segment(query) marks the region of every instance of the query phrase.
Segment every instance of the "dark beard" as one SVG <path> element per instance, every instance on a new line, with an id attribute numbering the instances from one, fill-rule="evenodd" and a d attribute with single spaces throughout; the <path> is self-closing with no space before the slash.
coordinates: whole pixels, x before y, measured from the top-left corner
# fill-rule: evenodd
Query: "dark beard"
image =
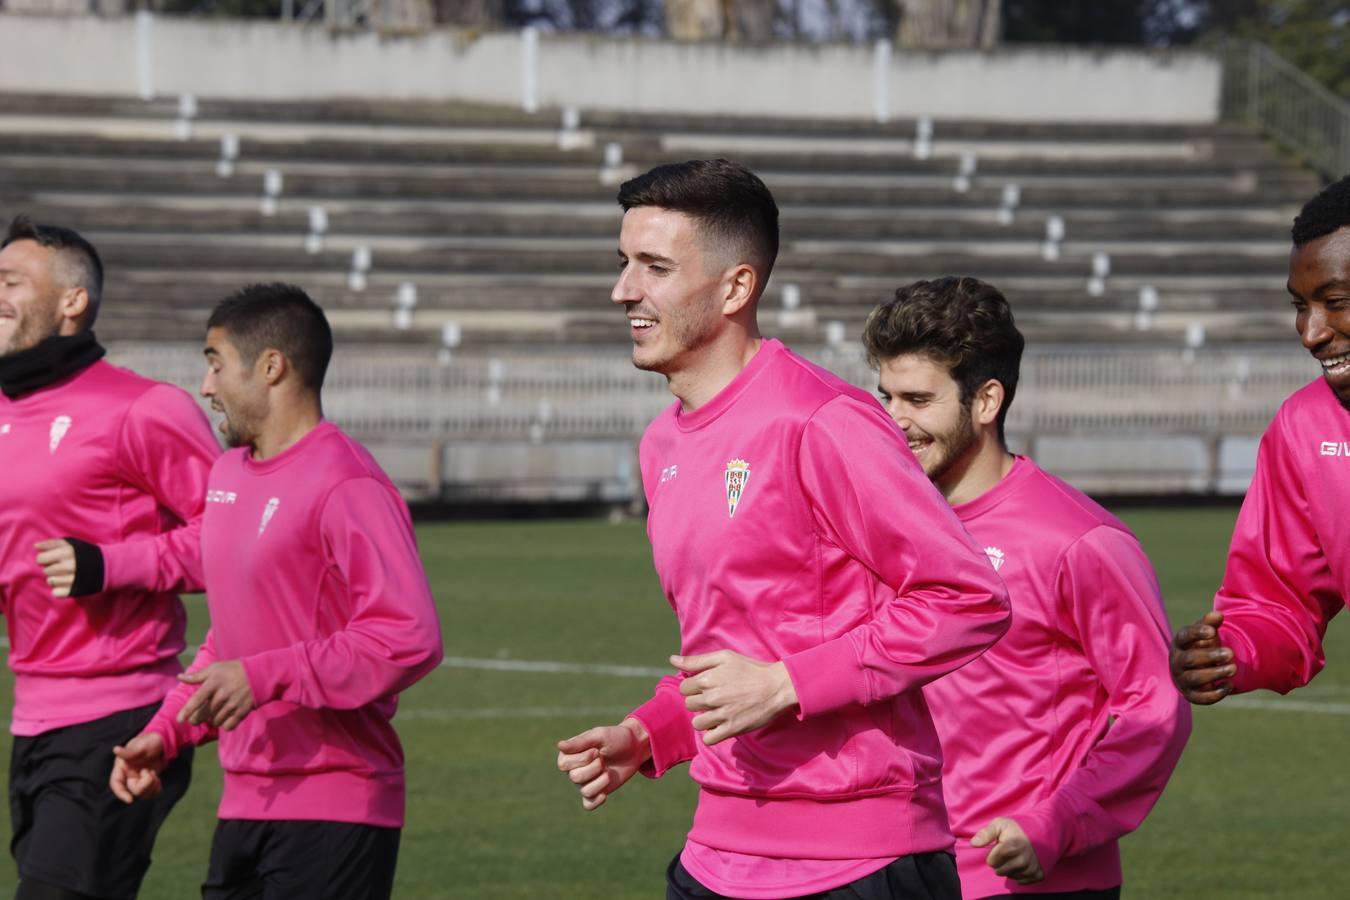
<path id="1" fill-rule="evenodd" d="M 978 443 L 978 436 L 974 428 L 969 406 L 963 405 L 961 418 L 956 428 L 951 434 L 951 440 L 946 446 L 946 450 L 941 467 L 928 474 L 930 479 L 936 484 L 957 465 L 964 464 L 971 451 Z"/>

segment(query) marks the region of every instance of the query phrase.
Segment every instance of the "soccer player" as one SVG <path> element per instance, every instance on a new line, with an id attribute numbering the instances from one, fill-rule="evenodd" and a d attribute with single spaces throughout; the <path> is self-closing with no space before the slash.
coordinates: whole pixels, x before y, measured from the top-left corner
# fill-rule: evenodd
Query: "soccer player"
<path id="1" fill-rule="evenodd" d="M 185 748 L 218 736 L 224 788 L 203 897 L 207 900 L 254 896 L 322 900 L 377 900 L 391 895 L 405 803 L 403 751 L 391 722 L 399 693 L 438 665 L 442 652 L 437 613 L 418 557 L 408 510 L 399 493 L 368 452 L 322 416 L 320 391 L 332 349 L 332 335 L 323 312 L 303 291 L 287 284 L 249 286 L 217 305 L 208 323 L 205 378 L 200 390 L 225 417 L 220 427 L 231 447 L 211 471 L 200 546 L 212 626 L 188 673 L 141 735 L 119 749 L 109 782 L 115 795 L 129 803 L 158 791 L 161 769 Z"/>
<path id="2" fill-rule="evenodd" d="M 580 789 L 584 808 L 594 809 L 638 770 L 655 778 L 686 759 L 702 789 L 687 844 L 667 870 L 667 898 L 959 897 L 941 788 L 939 746 L 919 687 L 977 657 L 1006 630 L 1009 616 L 1006 596 L 994 572 L 906 450 L 901 433 L 868 395 L 759 335 L 755 312 L 778 249 L 778 207 L 760 179 L 733 162 L 714 160 L 661 166 L 620 186 L 619 276 L 610 299 L 626 309 L 636 367 L 664 374 L 677 400 L 647 429 L 639 449 L 655 568 L 681 626 L 681 654 L 671 658 L 680 674 L 660 681 L 652 699 L 616 726 L 599 727 L 559 743 L 558 765 Z"/>
<path id="3" fill-rule="evenodd" d="M 1341 523 L 1350 504 L 1350 312 L 1350 179 L 1349 175 L 1320 192 L 1305 205 L 1293 223 L 1288 283 L 1301 343 L 1322 366 L 1323 375 L 1286 399 L 1261 439 L 1255 474 L 1238 515 L 1222 583 L 1209 614 L 1176 632 L 1172 654 L 1172 673 L 1177 686 L 1191 703 L 1212 704 L 1233 693 L 1264 688 L 1284 693 L 1307 684 L 1325 665 L 1322 642 L 1329 620 L 1343 608 L 1350 593 L 1350 531 Z"/>
<path id="4" fill-rule="evenodd" d="M 191 759 L 186 755 L 163 773 L 164 791 L 156 801 L 134 810 L 123 808 L 104 788 L 112 748 L 139 733 L 174 685 L 184 644 L 185 614 L 176 590 L 200 589 L 200 571 L 179 566 L 180 547 L 196 545 L 207 476 L 219 449 L 205 416 L 188 393 L 108 364 L 92 330 L 100 303 L 104 270 L 95 248 L 75 231 L 18 217 L 11 223 L 0 248 L 0 470 L 0 603 L 8 628 L 10 666 L 15 674 L 9 795 L 18 900 L 69 900 L 135 897 L 146 870 L 157 831 L 190 782 Z"/>
<path id="5" fill-rule="evenodd" d="M 904 431 L 910 448 L 1003 579 L 1013 606 L 1013 623 L 1007 635 L 983 656 L 924 688 L 942 746 L 945 795 L 954 834 L 963 895 L 968 900 L 1005 895 L 1094 898 L 1118 898 L 1122 877 L 1117 839 L 1139 826 L 1163 790 L 1190 734 L 1190 711 L 1168 684 L 1168 623 L 1154 572 L 1135 538 L 1120 521 L 1083 494 L 1006 448 L 1003 425 L 1015 393 L 1024 341 L 999 290 L 974 278 L 949 277 L 907 285 L 869 315 L 863 339 L 886 409 Z"/>

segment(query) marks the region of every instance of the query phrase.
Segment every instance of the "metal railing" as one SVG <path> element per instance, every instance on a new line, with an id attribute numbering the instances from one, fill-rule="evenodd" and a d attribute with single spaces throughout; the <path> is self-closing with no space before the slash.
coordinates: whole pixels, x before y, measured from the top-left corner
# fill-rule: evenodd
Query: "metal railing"
<path id="1" fill-rule="evenodd" d="M 519 352 L 495 355 L 459 354 L 443 365 L 432 354 L 396 349 L 360 348 L 340 350 L 330 371 L 324 399 L 328 414 L 355 434 L 413 441 L 460 440 L 633 439 L 672 399 L 663 378 L 635 371 L 622 353 L 573 352 Z M 1023 362 L 1020 385 L 1007 422 L 1010 433 L 1028 436 L 1043 434 L 1132 435 L 1258 435 L 1287 395 L 1317 376 L 1317 366 L 1294 346 L 1197 350 L 1102 348 L 1050 348 L 1029 352 Z M 204 371 L 199 346 L 127 344 L 112 347 L 113 361 L 194 391 Z M 875 389 L 876 375 L 867 366 L 858 347 L 847 346 L 810 349 L 805 354 L 868 392 Z"/>
<path id="2" fill-rule="evenodd" d="M 1224 118 L 1253 124 L 1301 157 L 1324 176 L 1334 180 L 1350 172 L 1350 104 L 1260 42 L 1232 39 L 1223 45 L 1224 69 L 1222 108 Z"/>

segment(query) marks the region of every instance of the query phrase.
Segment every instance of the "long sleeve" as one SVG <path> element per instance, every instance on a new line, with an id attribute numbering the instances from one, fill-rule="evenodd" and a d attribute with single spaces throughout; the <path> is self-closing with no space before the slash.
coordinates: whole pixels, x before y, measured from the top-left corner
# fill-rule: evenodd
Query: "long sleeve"
<path id="1" fill-rule="evenodd" d="M 326 637 L 252 655 L 241 660 L 258 704 L 281 700 L 312 708 L 354 709 L 406 689 L 438 665 L 443 655 L 437 611 L 418 555 L 406 507 L 390 488 L 371 478 L 353 478 L 335 487 L 321 508 L 320 528 L 332 568 L 343 582 L 351 606 L 345 625 Z"/>
<path id="2" fill-rule="evenodd" d="M 164 741 L 166 762 L 175 758 L 184 746 L 198 746 L 218 738 L 218 729 L 208 724 L 196 725 L 177 722 L 177 714 L 200 686 L 180 682 L 168 695 L 157 712 L 142 733 L 158 733 Z M 209 631 L 187 671 L 193 673 L 205 668 L 217 660 L 212 631 Z"/>
<path id="3" fill-rule="evenodd" d="M 648 733 L 651 756 L 639 771 L 648 778 L 658 778 L 675 766 L 693 759 L 697 753 L 697 736 L 692 724 L 693 714 L 686 708 L 684 695 L 680 692 L 680 683 L 687 675 L 681 674 L 663 677 L 657 684 L 653 697 L 629 715 L 641 722 Z"/>
<path id="4" fill-rule="evenodd" d="M 158 385 L 148 390 L 131 406 L 118 438 L 118 464 L 128 482 L 153 497 L 175 526 L 153 537 L 100 546 L 104 564 L 104 590 L 139 588 L 154 591 L 201 591 L 204 587 L 200 543 L 200 532 L 209 472 L 220 451 L 205 415 L 187 393 L 171 385 Z"/>
<path id="5" fill-rule="evenodd" d="M 1325 665 L 1322 642 L 1328 623 L 1345 605 L 1323 551 L 1324 541 L 1315 530 L 1303 479 L 1293 461 L 1281 416 L 1276 419 L 1261 442 L 1256 471 L 1235 526 L 1223 582 L 1215 598 L 1215 608 L 1224 614 L 1219 640 L 1234 651 L 1237 670 L 1233 685 L 1239 692 L 1264 688 L 1284 693 L 1308 683 Z"/>
<path id="6" fill-rule="evenodd" d="M 805 428 L 799 452 L 800 477 L 823 539 L 872 570 L 893 594 L 873 618 L 832 639 L 784 659 L 797 694 L 803 719 L 851 704 L 867 704 L 914 689 L 975 659 L 1005 633 L 1010 623 L 1010 609 L 1004 586 L 909 452 L 895 425 L 879 410 L 862 410 L 860 401 L 841 396 L 820 407 Z M 907 502 L 899 508 L 879 504 L 879 499 L 902 496 Z"/>
<path id="7" fill-rule="evenodd" d="M 1066 629 L 1077 639 L 1107 696 L 1111 724 L 1079 765 L 1051 795 L 1028 810 L 1008 811 L 1030 838 L 1047 877 L 1063 856 L 1075 855 L 1116 840 L 1137 828 L 1158 800 L 1179 759 L 1191 730 L 1190 708 L 1171 686 L 1168 664 L 1169 629 L 1154 572 L 1135 538 L 1114 528 L 1098 527 L 1080 538 L 1066 553 L 1058 575 L 1057 592 Z"/>

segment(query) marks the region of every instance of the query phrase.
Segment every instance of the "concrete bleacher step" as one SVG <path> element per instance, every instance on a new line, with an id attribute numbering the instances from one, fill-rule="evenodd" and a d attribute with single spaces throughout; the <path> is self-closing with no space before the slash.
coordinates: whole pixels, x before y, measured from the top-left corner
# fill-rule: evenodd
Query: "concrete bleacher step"
<path id="1" fill-rule="evenodd" d="M 485 143 L 384 142 L 341 140 L 269 140 L 237 134 L 239 160 L 272 163 L 322 162 L 431 164 L 474 163 L 603 165 L 603 149 L 593 143 L 569 149 L 556 146 Z M 1101 158 L 982 158 L 975 150 L 976 178 L 1168 176 L 1286 178 L 1296 174 L 1258 143 L 1252 153 L 1234 155 L 1235 148 L 1226 144 L 1224 153 L 1176 157 L 1105 156 Z M 0 156 L 39 152 L 45 155 L 92 156 L 111 159 L 217 159 L 220 154 L 220 139 L 191 138 L 184 141 L 167 134 L 160 138 L 116 138 L 98 134 L 44 133 L 31 130 L 7 131 L 5 118 L 0 117 Z M 799 172 L 835 171 L 865 173 L 956 175 L 961 161 L 948 152 L 921 159 L 905 148 L 889 153 L 772 152 L 738 150 L 732 144 L 723 148 L 756 171 Z M 679 157 L 674 148 L 638 146 L 625 146 L 625 158 L 640 169 Z"/>
<path id="2" fill-rule="evenodd" d="M 970 252 L 962 242 L 901 243 L 804 241 L 788 243 L 780 254 L 776 275 L 781 281 L 808 281 L 821 274 L 880 275 L 895 278 L 934 272 L 959 272 L 996 281 L 999 277 L 1020 276 L 1085 280 L 1091 275 L 1092 244 L 1072 245 L 1056 261 L 1042 258 L 1029 243 L 1019 252 Z M 138 235 L 95 232 L 109 267 L 190 271 L 198 269 L 228 271 L 255 277 L 278 271 L 346 273 L 351 268 L 352 253 L 343 242 L 329 241 L 320 253 L 305 253 L 302 235 Z M 373 271 L 410 278 L 439 272 L 511 275 L 516 273 L 613 275 L 613 245 L 608 238 L 501 241 L 402 239 L 371 242 Z M 1119 245 L 1133 252 L 1117 252 L 1110 256 L 1111 279 L 1186 276 L 1271 276 L 1284 272 L 1287 248 L 1279 242 L 1260 242 L 1235 250 L 1231 244 L 1174 245 L 1170 247 Z"/>
<path id="3" fill-rule="evenodd" d="M 283 197 L 287 203 L 313 203 L 334 200 L 460 200 L 613 202 L 613 186 L 602 184 L 590 169 L 533 171 L 498 177 L 466 167 L 463 171 L 438 175 L 414 174 L 388 175 L 360 174 L 345 175 L 302 169 L 284 173 Z M 0 182 L 22 186 L 30 197 L 39 190 L 97 192 L 138 196 L 262 196 L 265 171 L 243 166 L 233 177 L 221 178 L 205 163 L 166 163 L 112 167 L 99 163 L 76 165 L 71 162 L 21 161 L 0 158 Z M 1078 209 L 1187 208 L 1222 209 L 1288 205 L 1288 191 L 1260 186 L 1242 192 L 1217 190 L 1212 187 L 1114 187 L 1108 184 L 1089 192 L 1080 186 L 1047 184 L 1026 187 L 1021 194 L 1021 207 L 1070 213 Z M 922 185 L 774 183 L 770 175 L 769 181 L 781 205 L 881 208 L 912 206 L 973 210 L 996 210 L 1002 205 L 1002 186 L 976 184 L 963 194 L 945 186 Z"/>
<path id="4" fill-rule="evenodd" d="M 530 114 L 516 107 L 445 101 L 331 99 L 322 101 L 235 100 L 197 97 L 197 119 L 360 124 L 374 126 L 445 126 L 461 124 L 508 127 L 558 127 L 561 110 L 549 107 Z M 853 137 L 914 135 L 916 123 L 912 118 L 885 122 L 721 115 L 621 112 L 581 109 L 581 124 L 586 128 L 634 134 L 672 132 L 779 135 L 823 135 Z M 1189 124 L 959 121 L 935 119 L 935 135 L 990 141 L 1020 139 L 1069 141 L 1106 139 L 1117 142 L 1210 138 L 1234 139 L 1252 134 L 1249 129 L 1225 124 Z M 172 119 L 179 115 L 176 96 L 144 100 L 132 97 L 25 94 L 0 93 L 0 114 L 87 117 L 94 115 Z"/>
<path id="5" fill-rule="evenodd" d="M 622 352 L 628 338 L 621 311 L 609 301 L 619 214 L 613 200 L 617 181 L 659 162 L 713 154 L 735 156 L 755 168 L 774 190 L 782 209 L 783 253 L 763 305 L 765 328 L 799 343 L 822 344 L 839 322 L 852 340 L 872 306 L 907 281 L 944 274 L 976 274 L 1003 288 L 1032 344 L 1082 341 L 1179 347 L 1198 323 L 1210 341 L 1261 342 L 1286 339 L 1291 322 L 1283 289 L 1290 218 L 1317 181 L 1279 157 L 1250 129 L 1225 125 L 1198 126 L 935 123 L 929 158 L 914 155 L 915 122 L 816 122 L 738 117 L 600 114 L 582 110 L 582 128 L 559 147 L 560 114 L 442 104 L 224 102 L 200 97 L 189 140 L 177 140 L 177 99 L 39 98 L 0 94 L 0 217 L 20 211 L 80 228 L 97 241 L 109 266 L 108 292 L 98 331 L 103 338 L 197 341 L 213 303 L 250 280 L 300 282 L 325 305 L 342 340 L 435 349 L 447 321 L 460 325 L 466 347 L 595 346 Z M 364 290 L 352 288 L 348 274 L 358 245 L 374 250 Z M 217 174 L 221 135 L 238 135 L 240 153 L 228 178 Z M 399 329 L 393 316 L 399 285 L 414 282 L 418 304 Z M 305 248 L 312 206 L 323 207 L 328 224 L 319 253 Z M 270 216 L 261 207 L 267 170 L 281 171 L 285 184 Z M 1064 227 L 1054 261 L 1042 257 L 1043 245 L 1054 218 Z M 1089 289 L 1093 255 L 1110 253 L 1110 275 Z M 781 286 L 796 283 L 802 306 L 781 316 Z M 1011 183 L 1020 194 L 1006 225 L 997 215 Z M 606 169 L 605 143 L 620 143 L 624 165 Z M 967 152 L 976 169 L 964 185 L 955 182 Z M 1150 288 L 1151 313 L 1139 318 L 1142 290 Z"/>

